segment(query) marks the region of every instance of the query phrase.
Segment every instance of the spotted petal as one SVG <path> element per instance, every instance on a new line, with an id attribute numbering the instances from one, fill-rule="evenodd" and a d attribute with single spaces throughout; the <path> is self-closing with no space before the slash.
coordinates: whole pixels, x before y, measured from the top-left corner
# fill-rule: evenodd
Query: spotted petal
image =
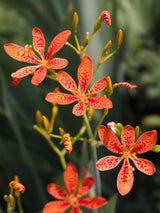
<path id="1" fill-rule="evenodd" d="M 36 51 L 42 58 L 43 60 L 44 58 L 45 42 L 45 41 L 42 31 L 38 28 L 36 27 L 32 30 L 33 40 L 33 46 Z"/>
<path id="2" fill-rule="evenodd" d="M 7 43 L 9 44 L 4 45 L 4 49 L 7 54 L 14 59 L 19 61 L 38 64 L 41 62 L 38 60 L 30 53 L 23 47 L 12 43 Z"/>
<path id="3" fill-rule="evenodd" d="M 24 67 L 11 74 L 11 77 L 14 78 L 21 78 L 26 76 L 30 74 L 34 71 L 36 71 L 34 70 L 38 67 L 36 66 L 26 66 L 28 67 Z"/>
<path id="4" fill-rule="evenodd" d="M 94 84 L 91 88 L 88 93 L 91 94 L 96 94 L 104 90 L 106 87 L 108 83 L 108 79 L 105 77 L 101 79 Z"/>
<path id="5" fill-rule="evenodd" d="M 133 185 L 134 179 L 133 173 L 133 169 L 128 162 L 128 161 L 129 160 L 125 159 L 122 167 L 118 175 L 117 180 L 117 186 L 119 193 L 123 196 L 129 193 Z"/>
<path id="6" fill-rule="evenodd" d="M 124 152 L 121 146 L 121 144 L 117 136 L 108 128 L 104 126 L 100 126 L 98 131 L 100 139 L 106 147 L 108 149 L 113 152 L 120 154 L 124 154 L 122 153 Z"/>
<path id="7" fill-rule="evenodd" d="M 82 195 L 81 196 L 85 195 L 90 191 L 93 186 L 95 182 L 95 181 L 94 177 L 87 177 L 87 179 L 86 177 L 80 186 L 78 193 L 78 195 Z"/>
<path id="8" fill-rule="evenodd" d="M 137 168 L 138 169 L 142 172 L 148 175 L 153 175 L 156 171 L 156 169 L 152 162 L 149 161 L 149 160 L 141 158 L 130 158 L 132 159 L 134 163 Z"/>
<path id="9" fill-rule="evenodd" d="M 83 206 L 90 209 L 94 209 L 99 208 L 103 206 L 107 203 L 107 200 L 105 198 L 101 197 L 95 197 L 91 198 L 87 198 L 80 200 L 79 199 L 79 203 L 78 201 L 79 205 Z"/>
<path id="10" fill-rule="evenodd" d="M 83 213 L 79 207 L 77 206 L 73 206 L 73 208 L 72 208 L 70 213 Z"/>
<path id="11" fill-rule="evenodd" d="M 37 70 L 33 76 L 31 81 L 33 85 L 37 85 L 36 86 L 40 84 L 45 78 L 47 73 L 47 71 L 46 67 L 41 67 L 41 68 Z"/>
<path id="12" fill-rule="evenodd" d="M 97 161 L 96 166 L 98 170 L 103 171 L 109 170 L 114 168 L 120 163 L 123 158 L 124 157 L 109 156 L 105 157 L 102 158 Z"/>
<path id="13" fill-rule="evenodd" d="M 71 195 L 74 194 L 75 194 L 76 189 L 78 181 L 78 175 L 76 167 L 71 163 L 68 163 L 66 168 L 64 172 L 64 181 L 66 186 L 68 190 Z"/>
<path id="14" fill-rule="evenodd" d="M 69 206 L 71 205 L 70 202 L 64 201 L 53 201 L 48 203 L 44 206 L 43 211 L 43 213 L 64 213 Z"/>
<path id="15" fill-rule="evenodd" d="M 67 73 L 63 71 L 60 71 L 57 76 L 58 79 L 60 83 L 66 90 L 74 92 L 77 91 L 77 86 L 75 82 L 71 76 Z"/>
<path id="16" fill-rule="evenodd" d="M 50 92 L 52 93 L 48 93 L 45 98 L 45 100 L 51 103 L 56 104 L 65 105 L 70 104 L 76 101 L 77 100 L 79 99 L 75 96 L 69 94 L 63 93 L 57 92 L 59 93 L 54 93 Z"/>
<path id="17" fill-rule="evenodd" d="M 86 109 L 86 108 L 85 104 L 81 101 L 80 102 L 76 104 L 73 108 L 72 113 L 76 116 L 81 116 L 85 113 Z"/>
<path id="18" fill-rule="evenodd" d="M 90 57 L 86 55 L 86 56 L 83 57 L 81 63 L 78 68 L 78 79 L 80 86 L 82 94 L 83 92 L 84 94 L 91 80 L 93 73 L 93 65 L 92 61 Z"/>
<path id="19" fill-rule="evenodd" d="M 133 127 L 129 125 L 125 126 L 122 130 L 121 137 L 121 141 L 124 146 L 127 152 L 129 149 L 130 149 L 133 144 L 135 140 L 135 132 Z"/>
<path id="20" fill-rule="evenodd" d="M 107 99 L 109 98 L 101 97 L 90 97 L 92 98 L 88 98 L 88 104 L 94 108 L 98 109 L 111 108 L 113 107 L 111 100 Z"/>
<path id="21" fill-rule="evenodd" d="M 54 197 L 58 199 L 64 199 L 68 198 L 68 196 L 66 192 L 63 188 L 56 184 L 52 183 L 51 183 L 47 185 L 47 189 L 48 193 L 52 195 Z"/>
<path id="22" fill-rule="evenodd" d="M 48 65 L 50 68 L 55 69 L 61 69 L 65 68 L 68 64 L 68 60 L 61 58 L 54 58 L 50 60 L 49 59 Z"/>
<path id="23" fill-rule="evenodd" d="M 48 60 L 57 52 L 62 48 L 68 39 L 71 33 L 71 31 L 67 30 L 65 31 L 64 31 L 60 33 L 56 36 L 55 36 L 50 45 L 48 49 L 47 57 L 46 60 Z"/>
<path id="24" fill-rule="evenodd" d="M 138 139 L 136 143 L 131 152 L 131 154 L 134 153 L 139 154 L 144 153 L 152 149 L 152 147 L 156 144 L 157 138 L 157 131 L 155 130 L 151 131 L 149 131 L 142 134 Z"/>

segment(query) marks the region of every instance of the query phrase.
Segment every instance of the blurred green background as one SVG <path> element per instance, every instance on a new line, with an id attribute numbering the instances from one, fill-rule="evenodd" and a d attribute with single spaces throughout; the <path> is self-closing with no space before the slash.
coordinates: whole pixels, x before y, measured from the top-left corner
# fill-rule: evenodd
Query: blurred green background
<path id="1" fill-rule="evenodd" d="M 35 113 L 38 109 L 45 115 L 49 117 L 51 110 L 51 104 L 44 102 L 45 94 L 55 89 L 56 83 L 46 79 L 40 86 L 36 87 L 30 84 L 31 76 L 24 78 L 17 87 L 10 87 L 11 79 L 10 74 L 25 65 L 24 63 L 18 62 L 9 57 L 4 51 L 3 45 L 10 42 L 25 46 L 25 44 L 32 44 L 32 29 L 36 26 L 40 28 L 43 32 L 46 40 L 46 48 L 55 35 L 62 30 L 71 29 L 73 13 L 75 10 L 79 16 L 79 38 L 82 43 L 85 37 L 85 32 L 92 32 L 94 24 L 103 10 L 110 11 L 112 22 L 112 26 L 108 26 L 104 23 L 92 41 L 87 53 L 92 59 L 95 66 L 105 45 L 110 38 L 113 42 L 113 50 L 115 46 L 115 40 L 117 31 L 121 28 L 124 33 L 124 40 L 121 48 L 119 52 L 100 67 L 99 72 L 95 75 L 95 79 L 99 79 L 103 76 L 111 75 L 113 83 L 127 81 L 138 86 L 137 90 L 131 91 L 125 88 L 118 88 L 112 97 L 114 108 L 109 111 L 109 115 L 104 122 L 105 126 L 108 121 L 122 122 L 125 125 L 140 126 L 142 132 L 153 129 L 160 130 L 160 1 L 154 0 L 59 0 L 22 0 L 0 0 L 0 95 L 0 213 L 5 211 L 6 205 L 3 200 L 3 195 L 9 193 L 8 183 L 13 179 L 14 175 L 19 175 L 20 180 L 26 187 L 26 191 L 22 197 L 22 201 L 25 213 L 37 213 L 41 211 L 45 203 L 53 199 L 48 194 L 46 190 L 46 184 L 53 181 L 62 185 L 62 169 L 57 156 L 52 151 L 46 142 L 33 128 L 35 121 Z M 135 179 L 134 186 L 131 192 L 125 198 L 118 195 L 115 210 L 113 206 L 116 200 L 114 196 L 112 202 L 108 208 L 108 213 L 144 213 L 156 213 L 160 212 L 160 177 L 159 154 L 150 152 L 144 155 L 156 165 L 157 171 L 151 178 L 142 174 L 138 171 L 134 171 Z M 77 133 L 81 123 L 81 118 L 75 118 L 71 113 L 72 106 L 65 106 L 64 108 L 60 107 L 58 116 L 56 121 L 55 132 L 60 126 L 73 135 Z M 111 171 L 101 173 L 103 186 L 103 195 L 108 199 L 112 197 L 117 191 L 116 186 L 116 177 L 120 167 Z M 63 49 L 56 55 L 69 59 L 69 66 L 65 69 L 72 76 L 76 78 L 76 71 L 80 61 L 78 56 L 68 46 L 64 46 Z M 72 161 L 78 167 L 80 163 L 78 159 L 84 159 L 81 155 L 81 141 L 75 145 L 73 153 L 69 156 L 67 154 L 67 161 Z M 98 148 L 98 158 L 107 154 L 106 149 Z M 98 121 L 100 113 L 96 111 L 94 122 Z M 73 44 L 74 42 L 72 34 L 69 40 Z"/>

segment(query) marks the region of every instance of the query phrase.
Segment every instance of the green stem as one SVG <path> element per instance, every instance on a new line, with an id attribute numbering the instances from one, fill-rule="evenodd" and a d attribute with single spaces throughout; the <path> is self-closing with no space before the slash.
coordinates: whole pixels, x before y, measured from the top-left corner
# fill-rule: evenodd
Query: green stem
<path id="1" fill-rule="evenodd" d="M 97 157 L 96 147 L 95 147 L 93 143 L 94 143 L 95 139 L 93 135 L 89 121 L 87 116 L 85 112 L 85 114 L 83 116 L 85 124 L 86 124 L 87 132 L 88 132 L 88 136 L 91 142 L 91 154 L 93 165 L 94 177 L 95 175 L 96 182 L 95 187 L 96 185 L 96 192 L 97 196 L 101 196 L 101 187 L 100 174 L 96 167 Z"/>
<path id="2" fill-rule="evenodd" d="M 20 213 L 24 213 L 22 206 L 21 200 L 19 195 L 18 197 L 17 195 L 17 204 L 19 212 Z"/>
<path id="3" fill-rule="evenodd" d="M 59 157 L 60 159 L 61 164 L 64 170 L 66 167 L 66 161 L 64 156 L 61 151 L 57 148 L 49 136 L 48 138 L 46 138 L 48 142 L 51 147 L 56 153 Z"/>
<path id="4" fill-rule="evenodd" d="M 96 137 L 98 130 L 99 127 L 102 123 L 104 119 L 108 113 L 108 108 L 106 113 L 106 109 L 104 112 L 95 130 L 93 136 L 94 134 L 94 138 L 96 138 Z"/>

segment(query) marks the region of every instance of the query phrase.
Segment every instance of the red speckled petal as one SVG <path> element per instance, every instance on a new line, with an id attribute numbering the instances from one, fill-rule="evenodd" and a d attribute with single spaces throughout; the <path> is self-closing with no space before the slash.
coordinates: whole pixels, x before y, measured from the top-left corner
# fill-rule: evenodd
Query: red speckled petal
<path id="1" fill-rule="evenodd" d="M 32 78 L 31 82 L 32 84 L 37 86 L 38 85 L 45 79 L 47 73 L 47 69 L 44 67 L 42 67 L 36 71 Z"/>
<path id="2" fill-rule="evenodd" d="M 131 154 L 135 154 L 133 153 L 139 154 L 144 153 L 152 149 L 152 147 L 156 144 L 157 138 L 157 131 L 155 130 L 151 131 L 149 131 L 142 134 L 138 139 L 136 143 L 131 152 Z"/>
<path id="3" fill-rule="evenodd" d="M 47 190 L 49 194 L 58 199 L 64 199 L 68 198 L 68 196 L 66 192 L 63 188 L 56 184 L 52 183 L 51 183 L 47 185 Z"/>
<path id="4" fill-rule="evenodd" d="M 73 208 L 72 208 L 70 213 L 83 213 L 79 207 L 77 206 L 73 206 Z"/>
<path id="5" fill-rule="evenodd" d="M 94 177 L 87 177 L 87 179 L 86 177 L 80 186 L 78 193 L 78 195 L 82 195 L 81 196 L 85 195 L 90 191 L 93 186 L 95 182 L 95 181 Z"/>
<path id="6" fill-rule="evenodd" d="M 43 213 L 64 213 L 69 206 L 71 205 L 70 202 L 64 201 L 53 201 L 48 203 L 44 206 L 43 211 Z"/>
<path id="7" fill-rule="evenodd" d="M 61 72 L 58 72 L 57 77 L 59 81 L 59 82 L 65 89 L 69 91 L 76 92 L 77 90 L 77 86 L 75 82 L 71 76 L 67 73 L 63 71 L 59 71 Z"/>
<path id="8" fill-rule="evenodd" d="M 108 79 L 105 77 L 101 79 L 94 84 L 89 91 L 88 94 L 96 94 L 100 92 L 105 89 L 108 83 Z"/>
<path id="9" fill-rule="evenodd" d="M 44 59 L 45 42 L 45 41 L 42 31 L 38 28 L 36 27 L 32 30 L 33 40 L 33 46 L 37 53 Z"/>
<path id="10" fill-rule="evenodd" d="M 141 158 L 137 158 L 131 157 L 131 158 L 133 161 L 138 170 L 139 170 L 144 173 L 148 175 L 153 175 L 156 171 L 156 169 L 152 162 L 146 159 Z"/>
<path id="11" fill-rule="evenodd" d="M 95 197 L 91 198 L 87 198 L 80 200 L 79 199 L 79 203 L 78 201 L 79 205 L 83 206 L 90 209 L 94 209 L 99 208 L 103 206 L 107 203 L 107 200 L 105 198 L 101 197 Z"/>
<path id="12" fill-rule="evenodd" d="M 91 80 L 93 73 L 93 65 L 92 61 L 90 57 L 86 55 L 86 56 L 83 57 L 81 63 L 78 68 L 78 79 L 80 86 L 82 94 L 83 92 L 84 94 Z"/>
<path id="13" fill-rule="evenodd" d="M 106 147 L 108 149 L 113 152 L 120 154 L 123 154 L 124 152 L 122 148 L 121 144 L 118 138 L 109 128 L 104 126 L 100 126 L 98 132 L 100 139 Z"/>
<path id="14" fill-rule="evenodd" d="M 111 100 L 107 99 L 109 98 L 101 97 L 90 97 L 92 98 L 88 98 L 88 104 L 94 108 L 98 109 L 111 108 L 113 107 Z"/>
<path id="15" fill-rule="evenodd" d="M 102 158 L 97 161 L 96 166 L 98 170 L 103 171 L 109 170 L 114 168 L 120 163 L 123 158 L 124 157 L 109 156 L 105 157 Z"/>
<path id="16" fill-rule="evenodd" d="M 117 180 L 117 186 L 119 193 L 123 196 L 129 193 L 133 185 L 134 179 L 133 173 L 133 169 L 128 162 L 128 161 L 129 160 L 125 159 L 122 167 L 118 175 Z"/>
<path id="17" fill-rule="evenodd" d="M 16 60 L 24 62 L 39 64 L 41 62 L 38 60 L 30 53 L 23 47 L 12 43 L 10 43 L 5 45 L 4 44 L 4 49 L 5 51 L 8 55 Z"/>
<path id="18" fill-rule="evenodd" d="M 124 146 L 127 152 L 129 149 L 130 149 L 133 144 L 135 140 L 135 132 L 133 127 L 129 125 L 125 126 L 122 130 L 121 137 L 121 141 Z"/>
<path id="19" fill-rule="evenodd" d="M 11 74 L 11 77 L 14 78 L 21 78 L 26 76 L 30 74 L 34 71 L 36 71 L 34 70 L 38 67 L 36 66 L 26 66 L 28 67 L 24 67 Z"/>
<path id="20" fill-rule="evenodd" d="M 67 59 L 59 58 L 55 58 L 51 59 L 48 63 L 48 66 L 53 69 L 61 69 L 65 68 L 68 64 L 68 60 Z"/>
<path id="21" fill-rule="evenodd" d="M 63 93 L 57 92 L 59 93 L 54 93 L 50 92 L 52 93 L 48 93 L 45 98 L 46 101 L 50 102 L 50 103 L 63 105 L 70 104 L 76 101 L 77 100 L 79 99 L 75 96 L 69 94 Z"/>
<path id="22" fill-rule="evenodd" d="M 80 102 L 76 104 L 73 108 L 72 113 L 76 116 L 81 116 L 85 113 L 86 109 L 86 107 L 84 103 L 82 102 Z"/>
<path id="23" fill-rule="evenodd" d="M 71 195 L 74 194 L 75 194 L 76 189 L 78 181 L 78 175 L 76 167 L 71 163 L 68 163 L 66 168 L 64 172 L 64 181 L 66 186 L 68 190 Z"/>
<path id="24" fill-rule="evenodd" d="M 48 49 L 48 51 L 46 60 L 48 60 L 57 52 L 62 48 L 68 39 L 71 33 L 71 31 L 67 30 L 65 31 L 64 31 L 60 33 L 56 36 L 55 37 L 52 41 Z"/>

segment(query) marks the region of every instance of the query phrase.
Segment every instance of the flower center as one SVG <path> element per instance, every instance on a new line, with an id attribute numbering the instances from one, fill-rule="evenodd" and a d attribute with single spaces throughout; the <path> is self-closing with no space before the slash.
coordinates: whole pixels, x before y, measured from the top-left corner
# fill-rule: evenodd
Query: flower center
<path id="1" fill-rule="evenodd" d="M 78 204 L 78 198 L 76 197 L 73 196 L 75 195 L 70 195 L 69 199 L 72 206 L 73 205 L 74 206 Z"/>

